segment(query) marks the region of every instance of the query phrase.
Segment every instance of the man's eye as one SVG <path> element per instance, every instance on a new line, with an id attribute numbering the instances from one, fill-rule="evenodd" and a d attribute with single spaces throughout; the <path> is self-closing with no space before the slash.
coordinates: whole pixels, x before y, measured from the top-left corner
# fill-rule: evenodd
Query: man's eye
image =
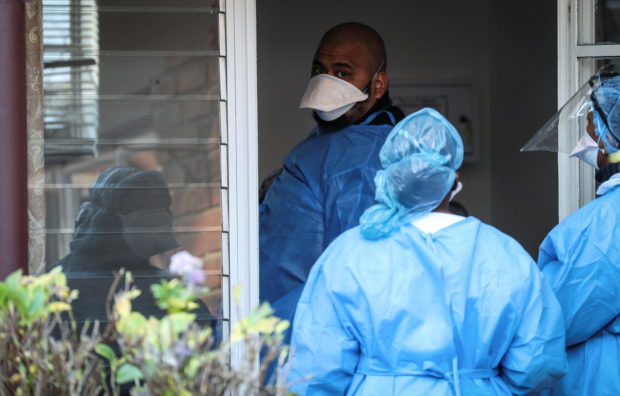
<path id="1" fill-rule="evenodd" d="M 344 71 L 338 71 L 335 73 L 336 77 L 340 78 L 344 78 L 348 76 L 350 74 Z"/>
<path id="2" fill-rule="evenodd" d="M 312 70 L 312 76 L 318 75 L 319 74 L 323 74 L 325 73 L 325 69 L 324 68 L 319 66 L 315 66 Z"/>

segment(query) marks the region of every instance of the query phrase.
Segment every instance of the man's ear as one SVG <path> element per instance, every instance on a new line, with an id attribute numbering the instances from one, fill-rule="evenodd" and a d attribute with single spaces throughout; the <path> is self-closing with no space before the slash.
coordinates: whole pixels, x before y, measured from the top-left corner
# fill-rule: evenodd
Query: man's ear
<path id="1" fill-rule="evenodd" d="M 385 95 L 387 91 L 388 83 L 388 77 L 386 71 L 380 71 L 377 75 L 373 83 L 374 91 L 374 98 L 377 100 L 381 99 Z"/>

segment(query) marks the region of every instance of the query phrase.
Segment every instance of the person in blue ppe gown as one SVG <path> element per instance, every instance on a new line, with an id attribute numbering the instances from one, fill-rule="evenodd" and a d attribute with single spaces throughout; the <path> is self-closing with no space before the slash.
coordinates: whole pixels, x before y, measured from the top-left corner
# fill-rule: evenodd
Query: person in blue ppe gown
<path id="1" fill-rule="evenodd" d="M 277 316 L 291 320 L 300 294 L 312 265 L 331 241 L 344 231 L 358 224 L 360 214 L 373 204 L 374 190 L 373 178 L 380 166 L 378 152 L 394 124 L 404 117 L 401 110 L 393 106 L 387 90 L 386 57 L 384 44 L 378 33 L 368 26 L 357 23 L 345 23 L 332 28 L 323 36 L 313 60 L 311 77 L 300 107 L 312 109 L 317 125 L 306 140 L 295 147 L 285 159 L 282 172 L 273 180 L 260 207 L 260 300 L 271 302 Z"/>
<path id="2" fill-rule="evenodd" d="M 620 395 L 620 245 L 616 239 L 620 232 L 620 178 L 618 171 L 618 150 L 620 138 L 620 75 L 604 80 L 595 86 L 590 97 L 591 110 L 588 114 L 588 123 L 586 132 L 572 154 L 598 169 L 595 176 L 600 183 L 597 190 L 598 197 L 559 223 L 541 243 L 538 265 L 549 281 L 563 309 L 569 366 L 569 371 L 565 377 L 550 393 L 554 395 Z"/>
<path id="3" fill-rule="evenodd" d="M 497 395 L 526 394 L 550 385 L 566 371 L 565 341 L 561 309 L 549 286 L 531 258 L 515 240 L 473 217 L 461 217 L 448 212 L 448 203 L 457 185 L 456 171 L 463 159 L 463 144 L 455 128 L 436 111 L 427 108 L 410 115 L 395 126 L 379 154 L 383 168 L 375 175 L 377 204 L 365 211 L 358 226 L 342 234 L 324 252 L 313 267 L 299 302 L 293 326 L 291 381 L 307 379 L 294 385 L 292 390 L 303 395 Z"/>

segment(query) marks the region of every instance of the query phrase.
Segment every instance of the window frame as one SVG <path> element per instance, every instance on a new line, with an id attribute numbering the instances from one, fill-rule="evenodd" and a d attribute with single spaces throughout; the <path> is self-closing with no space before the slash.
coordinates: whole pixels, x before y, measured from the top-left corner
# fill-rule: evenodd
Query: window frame
<path id="1" fill-rule="evenodd" d="M 231 289 L 227 296 L 232 302 L 232 289 L 238 285 L 241 289 L 240 297 L 230 308 L 230 322 L 232 327 L 241 319 L 248 316 L 259 303 L 259 278 L 258 274 L 259 262 L 258 173 L 258 132 L 256 4 L 256 0 L 227 0 L 225 5 L 226 47 L 227 128 L 228 134 L 227 139 L 228 175 L 223 175 L 228 183 L 229 264 Z M 240 365 L 244 360 L 244 347 L 238 343 L 231 346 L 232 365 Z M 223 0 L 220 5 L 224 7 Z"/>
<path id="2" fill-rule="evenodd" d="M 595 71 L 588 61 L 594 58 L 620 57 L 620 44 L 579 44 L 583 42 L 594 42 L 595 32 L 595 0 L 558 0 L 558 107 L 563 105 Z M 560 221 L 593 199 L 595 195 L 594 171 L 589 165 L 570 157 L 565 153 L 558 153 L 558 212 Z M 566 147 L 576 142 L 582 132 L 577 122 L 564 129 L 560 129 L 558 138 L 560 147 Z"/>
<path id="3" fill-rule="evenodd" d="M 223 276 L 229 276 L 229 282 L 223 282 L 222 296 L 224 312 L 229 312 L 230 328 L 249 315 L 259 302 L 259 268 L 258 171 L 258 135 L 256 0 L 219 0 L 220 40 L 220 79 L 222 86 L 220 113 L 222 137 L 221 142 L 222 201 L 221 205 L 223 225 L 222 244 Z M 247 361 L 243 343 L 236 343 L 231 346 L 231 362 L 238 367 Z M 233 303 L 232 291 L 238 285 L 241 289 L 240 298 Z M 229 329 L 225 330 L 225 337 L 229 335 Z M 254 369 L 258 374 L 258 364 Z"/>

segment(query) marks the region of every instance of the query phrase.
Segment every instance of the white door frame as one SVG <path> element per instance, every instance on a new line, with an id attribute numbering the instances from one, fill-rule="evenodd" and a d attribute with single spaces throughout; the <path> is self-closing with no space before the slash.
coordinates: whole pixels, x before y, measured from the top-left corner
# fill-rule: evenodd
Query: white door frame
<path id="1" fill-rule="evenodd" d="M 241 297 L 237 305 L 230 304 L 230 321 L 232 327 L 242 318 L 249 316 L 252 309 L 258 305 L 258 289 L 259 285 L 258 268 L 259 259 L 258 248 L 258 147 L 257 84 L 256 0 L 227 0 L 225 5 L 226 49 L 227 137 L 227 146 L 228 164 L 227 169 L 228 199 L 229 255 L 230 290 L 223 298 L 231 299 L 232 288 L 238 285 L 242 288 Z M 243 361 L 244 351 L 240 345 L 232 345 L 232 363 L 237 364 Z"/>
<path id="2" fill-rule="evenodd" d="M 620 45 L 603 45 L 581 44 L 594 42 L 595 28 L 595 0 L 558 0 L 558 106 L 562 106 L 595 71 L 593 65 L 592 58 L 620 57 Z M 594 172 L 590 166 L 574 158 L 570 159 L 566 153 L 558 153 L 558 197 L 559 219 L 563 219 L 594 198 Z M 560 147 L 568 147 L 576 143 L 582 131 L 578 123 L 574 122 L 560 129 L 559 142 Z"/>

